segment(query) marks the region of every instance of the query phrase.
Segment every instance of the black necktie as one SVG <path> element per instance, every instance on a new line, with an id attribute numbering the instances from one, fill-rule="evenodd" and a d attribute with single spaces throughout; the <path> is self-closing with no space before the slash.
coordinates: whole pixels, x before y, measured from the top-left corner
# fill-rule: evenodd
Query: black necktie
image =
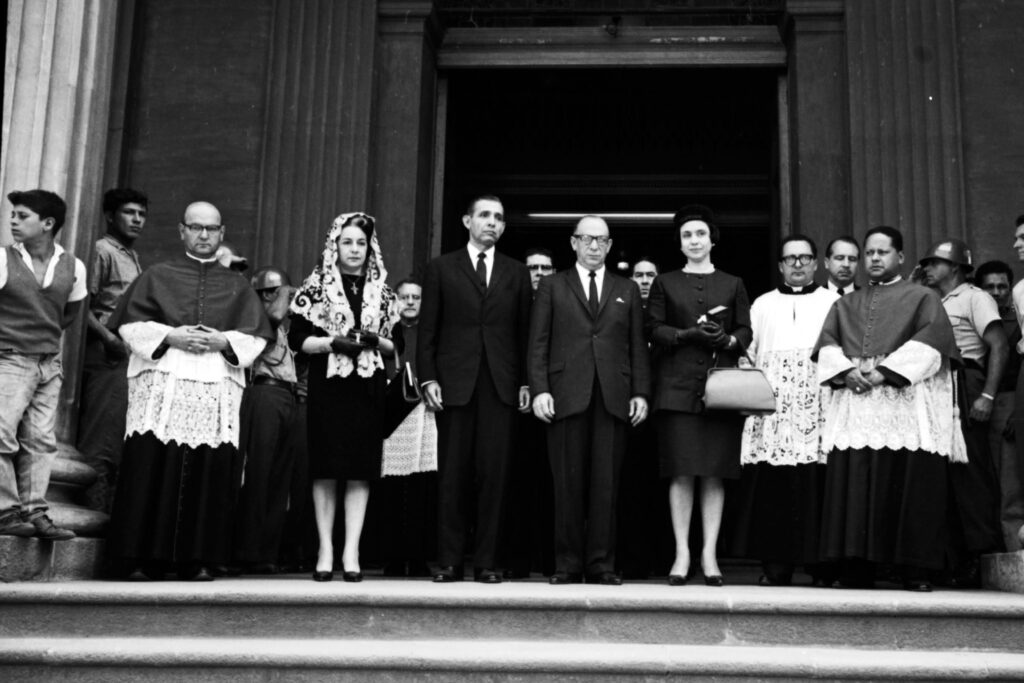
<path id="1" fill-rule="evenodd" d="M 589 304 L 592 315 L 596 318 L 598 314 L 599 306 L 599 298 L 596 280 L 596 272 L 590 271 L 589 275 L 590 279 L 589 288 Z"/>
<path id="2" fill-rule="evenodd" d="M 838 296 L 843 296 L 845 293 L 843 286 L 836 289 Z"/>
<path id="3" fill-rule="evenodd" d="M 487 286 L 486 259 L 486 254 L 482 252 L 478 254 L 476 267 L 476 271 L 481 284 L 486 290 Z"/>

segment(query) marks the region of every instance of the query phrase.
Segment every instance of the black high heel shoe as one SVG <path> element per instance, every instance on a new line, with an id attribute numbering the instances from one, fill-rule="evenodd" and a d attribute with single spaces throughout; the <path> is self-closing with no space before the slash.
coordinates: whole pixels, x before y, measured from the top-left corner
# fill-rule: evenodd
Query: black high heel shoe
<path id="1" fill-rule="evenodd" d="M 667 582 L 669 586 L 683 586 L 687 584 L 689 577 L 688 575 L 670 574 L 668 577 Z"/>
<path id="2" fill-rule="evenodd" d="M 721 575 L 712 575 L 710 576 L 705 576 L 704 579 L 706 586 L 715 587 L 722 587 L 724 584 L 724 577 Z"/>
<path id="3" fill-rule="evenodd" d="M 314 571 L 312 577 L 314 581 L 319 582 L 328 582 L 333 580 L 333 571 Z"/>
<path id="4" fill-rule="evenodd" d="M 343 571 L 343 580 L 346 582 L 361 582 L 363 579 L 363 575 L 361 571 Z"/>

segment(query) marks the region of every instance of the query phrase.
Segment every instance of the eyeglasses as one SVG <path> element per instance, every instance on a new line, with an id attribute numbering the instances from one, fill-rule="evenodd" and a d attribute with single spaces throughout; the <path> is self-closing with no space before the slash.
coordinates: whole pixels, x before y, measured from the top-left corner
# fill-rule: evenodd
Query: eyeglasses
<path id="1" fill-rule="evenodd" d="M 184 228 L 194 235 L 199 235 L 205 230 L 208 234 L 219 231 L 223 228 L 223 225 L 210 225 L 188 224 L 183 224 Z"/>
<path id="2" fill-rule="evenodd" d="M 581 241 L 583 245 L 588 247 L 596 241 L 600 247 L 607 247 L 610 242 L 611 238 L 607 236 L 596 236 L 575 234 L 571 236 Z"/>
<path id="3" fill-rule="evenodd" d="M 527 266 L 528 270 L 533 271 L 538 271 L 545 272 L 553 270 L 553 266 L 544 264 L 531 264 Z"/>
<path id="4" fill-rule="evenodd" d="M 810 264 L 814 260 L 815 256 L 808 254 L 802 254 L 800 255 L 789 255 L 785 256 L 780 259 L 784 264 L 791 267 L 797 265 L 798 262 L 801 266 Z"/>

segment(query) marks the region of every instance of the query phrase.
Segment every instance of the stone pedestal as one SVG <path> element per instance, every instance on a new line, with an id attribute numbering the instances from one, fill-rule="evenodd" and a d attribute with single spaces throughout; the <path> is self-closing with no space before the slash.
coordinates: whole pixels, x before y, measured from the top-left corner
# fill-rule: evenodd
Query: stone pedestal
<path id="1" fill-rule="evenodd" d="M 1024 594 L 1024 550 L 1014 552 L 983 555 L 981 562 L 982 582 L 983 588 Z"/>

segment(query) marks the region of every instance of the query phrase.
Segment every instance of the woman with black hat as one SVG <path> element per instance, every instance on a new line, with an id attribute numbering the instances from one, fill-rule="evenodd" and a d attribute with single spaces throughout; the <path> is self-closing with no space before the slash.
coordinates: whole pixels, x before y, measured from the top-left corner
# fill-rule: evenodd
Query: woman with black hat
<path id="1" fill-rule="evenodd" d="M 289 342 L 293 350 L 309 353 L 308 408 L 309 477 L 313 482 L 313 501 L 319 539 L 318 557 L 313 579 L 324 582 L 333 579 L 333 532 L 339 479 L 345 482 L 344 496 L 345 538 L 342 558 L 344 581 L 360 581 L 359 544 L 369 493 L 369 482 L 380 477 L 384 422 L 385 374 L 382 354 L 391 355 L 395 348 L 388 337 L 397 318 L 395 295 L 385 283 L 386 275 L 372 216 L 361 213 L 348 213 L 336 218 L 329 232 L 320 262 L 298 291 L 293 302 Z"/>
<path id="2" fill-rule="evenodd" d="M 668 578 L 669 585 L 684 585 L 692 572 L 688 540 L 696 483 L 699 478 L 703 540 L 700 562 L 707 586 L 722 586 L 724 581 L 717 562 L 716 548 L 724 503 L 723 479 L 736 479 L 740 473 L 739 451 L 743 420 L 738 414 L 705 412 L 702 400 L 707 370 L 714 366 L 735 366 L 739 354 L 751 339 L 749 300 L 741 279 L 716 269 L 711 260 L 711 251 L 720 238 L 711 210 L 701 205 L 689 205 L 678 212 L 673 219 L 687 263 L 682 269 L 661 274 L 652 284 L 648 308 L 648 334 L 659 348 L 655 353 L 655 419 L 662 476 L 670 478 L 669 500 L 677 553 Z"/>

